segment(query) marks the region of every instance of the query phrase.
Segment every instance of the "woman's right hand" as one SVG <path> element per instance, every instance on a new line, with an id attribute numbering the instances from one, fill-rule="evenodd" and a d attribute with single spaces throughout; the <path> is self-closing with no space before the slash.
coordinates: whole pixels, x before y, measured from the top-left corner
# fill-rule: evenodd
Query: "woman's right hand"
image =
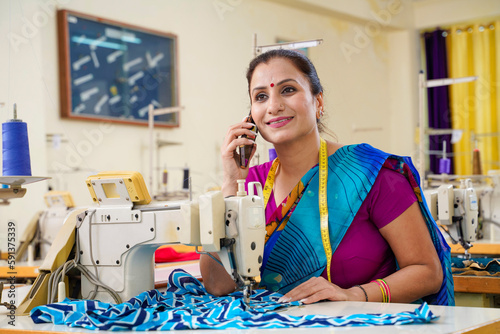
<path id="1" fill-rule="evenodd" d="M 232 125 L 228 130 L 221 148 L 221 154 L 223 169 L 223 175 L 224 179 L 223 183 L 222 190 L 224 196 L 236 195 L 237 189 L 237 179 L 246 179 L 248 172 L 248 167 L 242 169 L 239 164 L 239 155 L 237 150 L 240 145 L 254 145 L 249 161 L 256 151 L 255 139 L 257 134 L 251 130 L 255 125 L 251 123 L 247 122 L 248 117 L 245 117 L 242 122 Z M 240 137 L 245 134 L 248 138 Z"/>

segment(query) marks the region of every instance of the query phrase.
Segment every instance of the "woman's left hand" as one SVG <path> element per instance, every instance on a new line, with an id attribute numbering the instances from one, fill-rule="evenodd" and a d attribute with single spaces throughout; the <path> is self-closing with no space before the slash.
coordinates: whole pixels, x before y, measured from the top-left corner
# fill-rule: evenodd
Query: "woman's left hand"
<path id="1" fill-rule="evenodd" d="M 338 301 L 359 300 L 355 294 L 356 291 L 349 289 L 343 289 L 332 283 L 322 277 L 313 277 L 298 286 L 280 298 L 280 302 L 300 301 L 305 304 L 311 304 L 323 300 Z"/>

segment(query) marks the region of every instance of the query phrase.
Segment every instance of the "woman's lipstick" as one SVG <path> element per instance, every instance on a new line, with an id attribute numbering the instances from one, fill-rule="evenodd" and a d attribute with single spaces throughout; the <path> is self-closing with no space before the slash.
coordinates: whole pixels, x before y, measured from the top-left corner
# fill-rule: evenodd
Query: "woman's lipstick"
<path id="1" fill-rule="evenodd" d="M 271 120 L 267 123 L 270 127 L 275 128 L 279 128 L 284 126 L 290 122 L 293 118 L 294 117 L 279 117 Z"/>

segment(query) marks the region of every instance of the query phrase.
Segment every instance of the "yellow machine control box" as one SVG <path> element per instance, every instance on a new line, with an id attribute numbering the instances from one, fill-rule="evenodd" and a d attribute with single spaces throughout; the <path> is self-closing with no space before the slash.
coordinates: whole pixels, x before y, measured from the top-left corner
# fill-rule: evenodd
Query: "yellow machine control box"
<path id="1" fill-rule="evenodd" d="M 148 204 L 152 201 L 142 175 L 138 172 L 124 171 L 109 171 L 107 172 L 101 172 L 96 175 L 91 176 L 87 178 L 86 183 L 94 202 L 99 204 L 105 200 L 110 199 L 118 199 L 123 198 L 136 204 Z M 126 195 L 121 191 L 126 188 Z"/>

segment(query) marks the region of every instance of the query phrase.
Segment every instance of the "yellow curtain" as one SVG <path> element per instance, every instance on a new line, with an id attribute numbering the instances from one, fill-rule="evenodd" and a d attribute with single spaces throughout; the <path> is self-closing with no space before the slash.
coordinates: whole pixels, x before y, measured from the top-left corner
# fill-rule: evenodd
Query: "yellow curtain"
<path id="1" fill-rule="evenodd" d="M 447 40 L 449 72 L 450 78 L 457 78 L 469 76 L 478 76 L 478 80 L 468 83 L 458 83 L 450 86 L 450 104 L 453 129 L 462 129 L 463 133 L 461 140 L 454 144 L 453 149 L 454 155 L 455 173 L 459 175 L 471 175 L 473 151 L 475 148 L 479 149 L 483 174 L 492 169 L 500 169 L 499 149 L 500 145 L 500 88 L 500 20 L 486 25 L 460 26 L 452 26 Z"/>

